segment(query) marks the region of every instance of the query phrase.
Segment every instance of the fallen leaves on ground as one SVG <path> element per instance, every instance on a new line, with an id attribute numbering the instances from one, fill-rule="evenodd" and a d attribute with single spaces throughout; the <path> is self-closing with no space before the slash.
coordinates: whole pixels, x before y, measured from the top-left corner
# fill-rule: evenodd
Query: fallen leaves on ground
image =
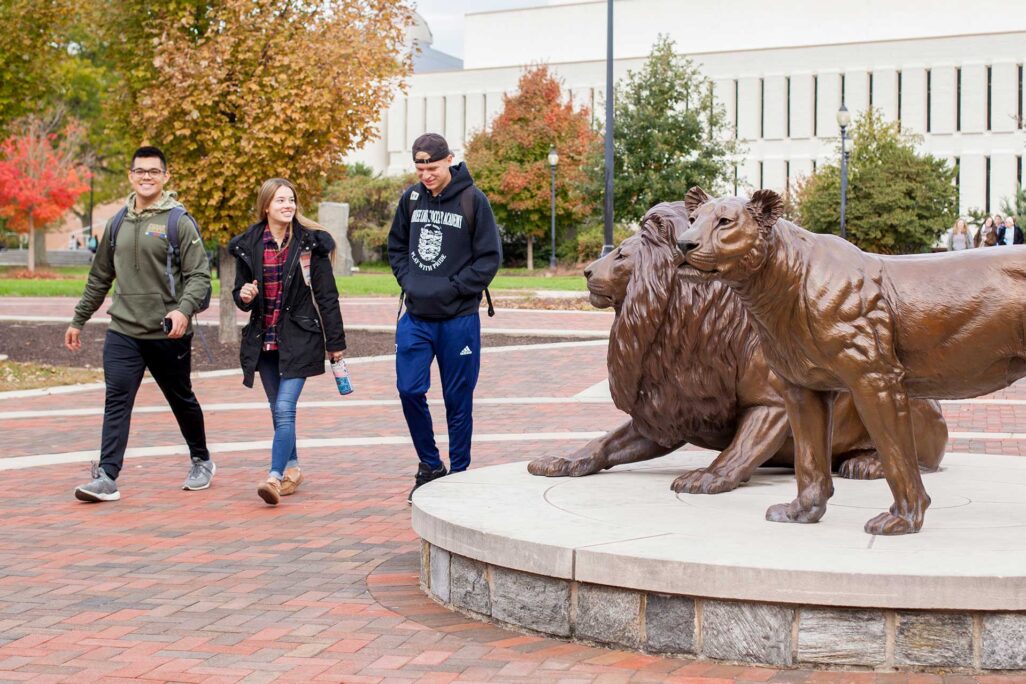
<path id="1" fill-rule="evenodd" d="M 101 370 L 61 367 L 34 363 L 7 361 L 0 361 L 0 391 L 6 391 L 32 389 L 64 385 L 98 382 L 103 381 L 103 374 Z"/>

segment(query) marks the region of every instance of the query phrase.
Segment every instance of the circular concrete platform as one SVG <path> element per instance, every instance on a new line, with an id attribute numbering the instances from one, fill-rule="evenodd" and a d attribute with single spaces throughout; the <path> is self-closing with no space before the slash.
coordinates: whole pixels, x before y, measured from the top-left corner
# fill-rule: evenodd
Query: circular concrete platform
<path id="1" fill-rule="evenodd" d="M 876 667 L 943 667 L 969 670 L 1026 669 L 1026 460 L 1005 456 L 948 454 L 941 472 L 923 476 L 933 501 L 921 534 L 896 537 L 874 537 L 863 533 L 864 522 L 891 504 L 886 482 L 835 480 L 835 492 L 824 520 L 814 525 L 773 524 L 764 520 L 766 507 L 793 499 L 796 487 L 791 473 L 764 471 L 736 491 L 714 496 L 675 494 L 668 487 L 677 474 L 710 462 L 711 452 L 688 451 L 582 478 L 545 478 L 528 475 L 525 463 L 489 467 L 446 477 L 417 490 L 412 524 L 425 543 L 424 586 L 441 601 L 488 618 L 541 632 L 661 652 L 685 653 L 726 660 L 783 665 L 806 663 Z"/>

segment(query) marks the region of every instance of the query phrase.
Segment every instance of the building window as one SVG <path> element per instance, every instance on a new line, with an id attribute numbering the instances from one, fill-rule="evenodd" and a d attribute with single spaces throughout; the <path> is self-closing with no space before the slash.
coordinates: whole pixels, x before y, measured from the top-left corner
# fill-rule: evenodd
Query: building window
<path id="1" fill-rule="evenodd" d="M 955 157 L 954 161 L 956 174 L 955 175 L 954 184 L 956 188 L 960 188 L 960 157 Z"/>
<path id="2" fill-rule="evenodd" d="M 901 131 L 902 107 L 902 73 L 899 69 L 897 72 L 897 116 L 898 130 Z"/>
<path id="3" fill-rule="evenodd" d="M 735 164 L 733 167 L 733 190 L 735 196 L 738 192 L 738 166 Z"/>
<path id="4" fill-rule="evenodd" d="M 1019 155 L 1017 158 L 1016 169 L 1017 167 L 1017 184 L 1020 191 L 1022 190 L 1023 186 L 1023 156 Z"/>
<path id="5" fill-rule="evenodd" d="M 846 86 L 846 78 L 843 72 L 840 77 L 840 94 L 841 104 L 843 105 L 845 104 Z"/>
<path id="6" fill-rule="evenodd" d="M 785 137 L 790 139 L 791 135 L 791 81 L 790 77 L 785 77 L 786 103 L 786 130 Z"/>
<path id="7" fill-rule="evenodd" d="M 990 196 L 991 194 L 991 160 L 989 156 L 985 157 L 985 211 L 989 214 L 991 210 Z"/>
<path id="8" fill-rule="evenodd" d="M 765 124 L 765 82 L 763 78 L 759 78 L 760 100 L 760 112 L 759 135 L 760 138 L 764 138 L 765 134 L 764 130 Z"/>
<path id="9" fill-rule="evenodd" d="M 962 74 L 961 68 L 956 68 L 956 117 L 955 128 L 956 132 L 961 130 L 961 114 Z"/>
<path id="10" fill-rule="evenodd" d="M 813 159 L 812 162 L 812 173 L 815 174 L 817 170 L 817 160 Z"/>
<path id="11" fill-rule="evenodd" d="M 873 93 L 874 77 L 873 72 L 869 72 L 868 93 L 868 103 L 870 108 L 872 108 L 874 103 Z"/>
<path id="12" fill-rule="evenodd" d="M 789 160 L 785 162 L 785 194 L 789 192 L 790 186 L 790 164 Z"/>
<path id="13" fill-rule="evenodd" d="M 986 129 L 984 130 L 990 131 L 992 127 L 992 67 L 987 65 L 986 72 L 986 86 L 987 90 L 986 99 Z"/>
<path id="14" fill-rule="evenodd" d="M 761 190 L 764 186 L 764 162 L 760 161 L 758 166 L 759 182 L 758 186 Z"/>
<path id="15" fill-rule="evenodd" d="M 738 80 L 734 80 L 734 115 L 733 138 L 736 140 L 738 136 L 739 106 L 739 84 Z M 736 190 L 736 182 L 735 184 L 735 192 Z"/>
<path id="16" fill-rule="evenodd" d="M 1026 129 L 1026 121 L 1024 121 L 1024 65 L 1018 65 L 1018 95 L 1017 102 L 1018 106 L 1017 125 L 1019 129 Z"/>
<path id="17" fill-rule="evenodd" d="M 926 70 L 926 131 L 927 133 L 931 132 L 932 95 L 932 71 L 929 69 Z"/>
<path id="18" fill-rule="evenodd" d="M 817 137 L 818 133 L 818 75 L 813 75 L 813 137 Z"/>

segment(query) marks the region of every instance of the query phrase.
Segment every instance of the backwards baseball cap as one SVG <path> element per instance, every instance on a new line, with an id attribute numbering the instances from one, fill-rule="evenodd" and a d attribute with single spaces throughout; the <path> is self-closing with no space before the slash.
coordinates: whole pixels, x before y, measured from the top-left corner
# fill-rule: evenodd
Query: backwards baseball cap
<path id="1" fill-rule="evenodd" d="M 418 137 L 414 142 L 412 148 L 413 159 L 415 163 L 431 163 L 439 161 L 448 157 L 451 153 L 448 145 L 445 139 L 441 135 L 434 133 L 427 133 Z"/>

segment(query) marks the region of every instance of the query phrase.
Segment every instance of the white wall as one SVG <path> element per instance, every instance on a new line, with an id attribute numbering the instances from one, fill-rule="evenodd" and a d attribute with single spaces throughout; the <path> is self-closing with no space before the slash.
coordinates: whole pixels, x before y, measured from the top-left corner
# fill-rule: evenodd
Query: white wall
<path id="1" fill-rule="evenodd" d="M 1017 126 L 1016 117 L 1026 98 L 1019 85 L 1019 72 L 1026 59 L 1026 29 L 1014 34 L 951 37 L 840 45 L 715 52 L 692 55 L 704 73 L 714 81 L 714 92 L 747 150 L 738 163 L 740 179 L 750 187 L 757 185 L 761 174 L 764 186 L 783 191 L 786 182 L 810 171 L 813 160 L 822 163 L 836 158 L 839 131 L 836 122 L 843 79 L 845 103 L 856 114 L 871 102 L 893 120 L 900 113 L 902 129 L 924 135 L 922 150 L 961 162 L 961 211 L 974 207 L 996 209 L 1000 200 L 1017 188 L 1021 157 L 1026 151 L 1026 132 Z M 443 131 L 458 157 L 471 133 L 484 127 L 501 108 L 503 92 L 512 92 L 523 69 L 507 66 L 423 74 L 412 77 L 407 94 L 395 99 L 381 126 L 384 138 L 349 157 L 393 174 L 412 170 L 409 149 L 414 137 L 427 130 Z M 599 123 L 603 119 L 604 62 L 600 60 L 550 64 L 576 103 L 590 105 Z M 616 60 L 613 71 L 617 80 L 644 63 L 642 58 Z M 560 6 L 561 10 L 585 11 L 590 3 Z M 990 129 L 987 123 L 988 71 L 990 76 Z M 1014 19 L 1019 9 L 1006 10 L 1002 21 Z M 989 188 L 986 176 L 986 158 L 991 159 Z M 976 11 L 966 20 L 971 26 L 976 16 L 988 12 Z M 639 5 L 652 6 L 659 3 L 636 0 Z M 623 0 L 616 7 L 634 4 Z M 927 132 L 928 97 L 930 126 Z"/>
<path id="2" fill-rule="evenodd" d="M 860 0 L 844 3 L 802 0 L 772 3 L 761 0 L 732 0 L 723 3 L 704 0 L 616 0 L 614 7 L 614 51 L 616 59 L 646 56 L 659 33 L 669 34 L 687 54 L 718 53 L 773 48 L 873 42 L 958 35 L 987 35 L 1026 30 L 1026 3 L 1019 0 L 973 0 L 970 8 L 965 0 Z M 596 0 L 513 10 L 470 13 L 465 16 L 464 67 L 469 69 L 605 59 L 606 46 L 606 0 Z"/>

